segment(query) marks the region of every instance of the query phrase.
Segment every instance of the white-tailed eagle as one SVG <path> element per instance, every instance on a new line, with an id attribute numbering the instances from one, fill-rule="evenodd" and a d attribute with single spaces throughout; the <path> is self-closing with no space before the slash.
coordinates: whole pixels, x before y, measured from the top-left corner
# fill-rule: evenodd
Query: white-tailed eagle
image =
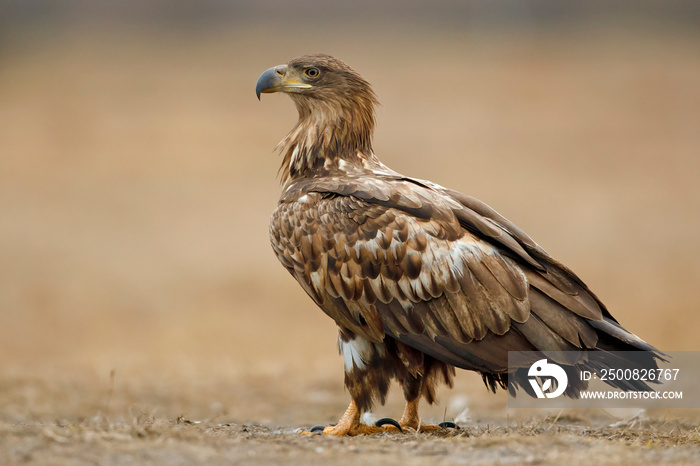
<path id="1" fill-rule="evenodd" d="M 345 384 L 353 400 L 338 424 L 324 429 L 324 434 L 345 435 L 377 432 L 396 427 L 361 425 L 361 414 L 378 401 L 383 403 L 392 378 L 401 385 L 407 404 L 399 426 L 430 431 L 437 427 L 419 424 L 418 405 L 421 396 L 432 404 L 438 383 L 452 384 L 455 367 L 480 372 L 488 388 L 506 387 L 508 380 L 527 389 L 526 369 L 508 370 L 508 351 L 577 351 L 580 357 L 563 367 L 573 374 L 588 366 L 589 355 L 604 351 L 647 351 L 647 365 L 655 368 L 660 352 L 621 326 L 603 304 L 573 272 L 553 258 L 519 228 L 479 200 L 433 183 L 401 175 L 384 165 L 371 150 L 377 99 L 369 83 L 342 61 L 327 55 L 308 55 L 264 71 L 257 82 L 256 93 L 284 92 L 292 98 L 300 115 L 297 124 L 278 147 L 284 159 L 280 170 L 284 190 L 270 222 L 270 240 L 279 260 L 315 302 L 338 325 L 338 340 L 345 367 Z M 585 385 L 578 376 L 571 376 L 566 395 L 576 396 Z"/>

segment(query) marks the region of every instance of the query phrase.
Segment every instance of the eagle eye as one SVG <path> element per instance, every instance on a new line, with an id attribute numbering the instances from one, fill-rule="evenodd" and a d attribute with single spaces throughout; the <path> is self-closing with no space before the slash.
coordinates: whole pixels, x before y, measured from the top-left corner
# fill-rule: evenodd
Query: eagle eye
<path id="1" fill-rule="evenodd" d="M 304 73 L 307 77 L 312 78 L 318 78 L 320 74 L 320 70 L 318 68 L 312 67 L 313 68 L 308 68 L 304 70 Z"/>

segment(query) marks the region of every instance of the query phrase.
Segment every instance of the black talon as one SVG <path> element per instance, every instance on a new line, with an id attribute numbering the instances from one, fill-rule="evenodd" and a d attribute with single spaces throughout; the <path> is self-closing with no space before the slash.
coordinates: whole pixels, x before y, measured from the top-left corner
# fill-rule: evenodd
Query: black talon
<path id="1" fill-rule="evenodd" d="M 384 418 L 380 419 L 375 422 L 375 426 L 380 427 L 384 426 L 385 425 L 391 425 L 395 427 L 401 432 L 403 432 L 401 425 L 395 420 L 391 418 Z"/>
<path id="2" fill-rule="evenodd" d="M 459 430 L 461 428 L 453 422 L 449 421 L 445 421 L 440 423 L 437 425 L 441 428 L 450 428 Z"/>
<path id="3" fill-rule="evenodd" d="M 313 433 L 316 432 L 323 432 L 323 431 L 325 428 L 325 426 L 321 425 L 316 425 L 311 428 L 309 432 Z"/>

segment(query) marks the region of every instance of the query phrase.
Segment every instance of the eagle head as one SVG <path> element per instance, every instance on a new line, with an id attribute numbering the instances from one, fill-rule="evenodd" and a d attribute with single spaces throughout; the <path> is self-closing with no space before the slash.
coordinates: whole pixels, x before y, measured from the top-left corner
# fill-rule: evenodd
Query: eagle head
<path id="1" fill-rule="evenodd" d="M 378 102 L 370 85 L 362 76 L 341 60 L 325 54 L 314 54 L 295 58 L 285 65 L 279 65 L 268 69 L 261 74 L 256 84 L 256 94 L 259 100 L 262 93 L 285 92 L 292 98 L 296 105 L 301 118 L 310 117 L 318 117 L 330 122 L 342 119 L 348 121 L 370 126 L 364 129 L 372 131 L 374 123 L 374 107 Z"/>
<path id="2" fill-rule="evenodd" d="M 286 92 L 293 98 L 312 100 L 342 100 L 347 99 L 351 100 L 364 97 L 377 101 L 369 83 L 342 60 L 323 54 L 315 54 L 302 56 L 294 59 L 285 65 L 280 65 L 270 68 L 261 74 L 256 84 L 256 93 L 259 100 L 262 93 Z"/>
<path id="3" fill-rule="evenodd" d="M 283 181 L 287 179 L 287 171 L 292 175 L 302 173 L 309 175 L 321 165 L 328 168 L 330 161 L 342 158 L 348 163 L 355 162 L 359 165 L 376 164 L 374 160 L 367 162 L 373 156 L 371 144 L 375 121 L 375 107 L 378 103 L 376 96 L 368 82 L 343 61 L 325 54 L 315 54 L 298 57 L 285 64 L 269 68 L 261 74 L 256 84 L 256 94 L 259 100 L 262 93 L 283 92 L 290 96 L 296 105 L 299 115 L 299 123 L 280 144 L 280 150 L 285 156 L 282 169 Z"/>

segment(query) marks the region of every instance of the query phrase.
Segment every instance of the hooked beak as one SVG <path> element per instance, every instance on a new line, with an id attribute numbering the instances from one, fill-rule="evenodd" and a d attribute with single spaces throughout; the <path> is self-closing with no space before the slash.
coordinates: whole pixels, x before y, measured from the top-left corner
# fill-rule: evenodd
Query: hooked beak
<path id="1" fill-rule="evenodd" d="M 288 92 L 293 92 L 302 89 L 308 89 L 313 86 L 303 83 L 291 76 L 287 76 L 287 65 L 280 65 L 268 69 L 261 74 L 256 84 L 256 94 L 259 100 L 261 93 Z"/>

